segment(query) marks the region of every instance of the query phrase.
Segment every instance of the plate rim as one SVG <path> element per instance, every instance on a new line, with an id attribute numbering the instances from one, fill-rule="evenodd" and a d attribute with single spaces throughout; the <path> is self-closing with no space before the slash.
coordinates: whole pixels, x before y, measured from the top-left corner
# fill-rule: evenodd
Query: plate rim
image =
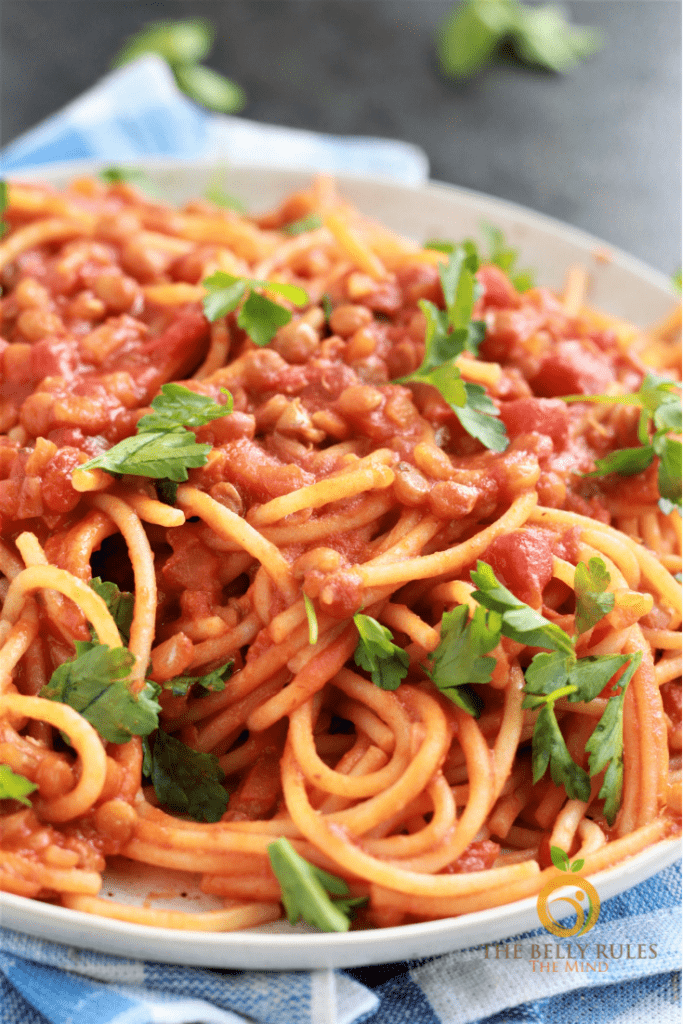
<path id="1" fill-rule="evenodd" d="M 609 251 L 613 263 L 644 278 L 653 286 L 674 300 L 678 297 L 667 275 L 624 249 L 570 223 L 517 202 L 464 186 L 430 178 L 418 183 L 401 181 L 392 177 L 342 171 L 331 173 L 337 181 L 402 189 L 417 193 L 425 188 L 432 195 L 457 196 L 478 205 L 484 204 L 524 219 L 535 227 L 557 234 L 580 247 L 590 249 L 601 248 Z M 316 173 L 314 169 L 282 167 L 275 165 L 234 161 L 228 162 L 213 158 L 191 158 L 156 156 L 121 161 L 126 168 L 150 169 L 158 172 L 196 169 L 204 171 L 219 171 L 228 175 L 232 171 L 251 173 L 278 173 L 287 176 L 311 179 Z M 77 176 L 84 173 L 95 173 L 112 165 L 112 160 L 92 159 L 77 160 L 43 164 L 7 171 L 6 180 L 40 181 L 43 174 L 48 177 Z"/>

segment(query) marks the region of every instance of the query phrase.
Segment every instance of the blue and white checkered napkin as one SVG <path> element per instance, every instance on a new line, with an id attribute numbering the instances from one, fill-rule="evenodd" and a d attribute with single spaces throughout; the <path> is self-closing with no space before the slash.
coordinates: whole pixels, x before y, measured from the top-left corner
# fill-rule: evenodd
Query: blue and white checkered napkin
<path id="1" fill-rule="evenodd" d="M 625 894 L 603 904 L 599 923 L 587 936 L 592 950 L 611 946 L 607 972 L 577 973 L 552 956 L 549 971 L 536 972 L 530 962 L 531 944 L 554 938 L 543 930 L 520 938 L 522 958 L 496 958 L 479 948 L 405 966 L 405 971 L 373 993 L 342 972 L 320 971 L 307 973 L 219 972 L 127 960 L 74 949 L 0 929 L 2 980 L 0 1022 L 13 1024 L 242 1024 L 246 1018 L 267 1024 L 347 1024 L 371 1019 L 372 1024 L 585 1024 L 667 1024 L 680 1021 L 680 866 L 674 866 Z M 334 137 L 258 124 L 241 119 L 205 113 L 179 93 L 165 63 L 150 55 L 110 75 L 83 96 L 11 144 L 0 155 L 3 170 L 11 171 L 47 163 L 91 158 L 118 163 L 158 155 L 181 158 L 214 157 L 220 161 L 383 175 L 412 184 L 425 180 L 429 168 L 423 151 L 399 141 Z M 658 956 L 638 959 L 638 948 L 653 945 Z"/>

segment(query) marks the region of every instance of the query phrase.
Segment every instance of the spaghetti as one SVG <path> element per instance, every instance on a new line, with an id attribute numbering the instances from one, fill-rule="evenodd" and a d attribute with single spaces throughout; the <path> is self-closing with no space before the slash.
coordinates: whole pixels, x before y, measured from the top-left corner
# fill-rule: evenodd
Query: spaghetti
<path id="1" fill-rule="evenodd" d="M 126 186 L 79 178 L 64 192 L 11 182 L 0 251 L 2 338 L 0 342 L 0 765 L 24 786 L 0 799 L 0 889 L 95 914 L 173 928 L 233 931 L 279 918 L 282 891 L 268 849 L 282 837 L 310 864 L 341 878 L 366 903 L 355 912 L 359 926 L 383 926 L 466 913 L 537 894 L 553 876 L 552 846 L 584 861 L 584 876 L 619 862 L 678 830 L 681 784 L 681 532 L 679 512 L 660 500 L 662 449 L 631 475 L 588 476 L 602 458 L 644 442 L 638 407 L 611 399 L 636 393 L 656 370 L 667 389 L 680 355 L 673 314 L 648 335 L 585 306 L 585 274 L 571 271 L 563 298 L 537 287 L 519 294 L 501 268 L 414 245 L 357 214 L 323 177 L 267 215 L 249 218 L 196 200 L 178 212 Z M 225 910 L 190 914 L 125 906 L 99 896 L 108 857 L 199 873 L 203 891 L 224 899 Z M 161 444 L 168 433 L 195 458 L 179 473 L 115 468 L 112 452 Z M 596 769 L 599 723 L 617 698 L 623 711 L 623 794 L 620 746 Z M 542 716 L 560 735 L 566 773 L 537 770 Z M 539 651 L 558 654 L 570 684 L 534 692 Z M 462 678 L 442 668 L 458 622 L 460 644 L 481 644 Z M 467 320 L 458 322 L 455 274 L 457 258 L 474 276 Z M 617 666 L 595 694 L 571 681 L 587 663 Z M 163 425 L 163 403 L 190 401 L 210 412 Z M 449 384 L 429 352 L 435 337 L 462 345 L 449 362 Z M 510 609 L 559 638 L 555 647 L 511 624 Z M 212 280 L 236 298 L 205 316 Z M 585 622 L 586 572 L 598 610 Z M 252 319 L 275 316 L 265 344 Z M 295 236 L 286 227 L 298 221 L 312 225 Z M 600 394 L 606 403 L 561 399 Z M 487 592 L 481 565 L 495 574 Z"/>

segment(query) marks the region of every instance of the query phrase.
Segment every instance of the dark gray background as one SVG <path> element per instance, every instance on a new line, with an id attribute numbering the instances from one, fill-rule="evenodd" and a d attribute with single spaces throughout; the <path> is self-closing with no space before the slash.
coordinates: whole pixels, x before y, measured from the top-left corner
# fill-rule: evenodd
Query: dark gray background
<path id="1" fill-rule="evenodd" d="M 681 5 L 679 0 L 573 0 L 567 5 L 574 22 L 602 27 L 608 39 L 604 50 L 565 76 L 525 68 L 508 58 L 461 85 L 444 80 L 438 72 L 433 45 L 436 29 L 451 5 L 448 0 L 36 0 L 1 0 L 1 136 L 5 143 L 81 92 L 101 75 L 126 36 L 150 20 L 195 15 L 208 16 L 217 27 L 217 41 L 207 63 L 236 79 L 248 93 L 247 118 L 338 133 L 375 134 L 402 138 L 424 147 L 430 159 L 433 177 L 510 199 L 577 225 L 631 252 L 669 274 L 680 265 L 681 213 Z"/>

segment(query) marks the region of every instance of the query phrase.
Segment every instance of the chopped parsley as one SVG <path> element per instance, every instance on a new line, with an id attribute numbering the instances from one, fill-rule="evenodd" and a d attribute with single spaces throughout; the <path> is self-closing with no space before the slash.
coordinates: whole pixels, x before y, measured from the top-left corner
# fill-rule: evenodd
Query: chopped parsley
<path id="1" fill-rule="evenodd" d="M 632 405 L 640 408 L 638 427 L 639 446 L 617 450 L 595 461 L 596 469 L 587 476 L 600 476 L 614 472 L 626 476 L 641 473 L 651 465 L 656 456 L 659 460 L 658 474 L 659 506 L 667 514 L 675 508 L 681 511 L 682 449 L 680 437 L 682 427 L 680 385 L 665 377 L 649 372 L 636 393 L 609 395 L 579 395 L 563 396 L 566 402 L 585 402 Z"/>
<path id="2" fill-rule="evenodd" d="M 29 807 L 33 806 L 27 796 L 38 788 L 36 784 L 31 782 L 23 776 L 14 772 L 7 764 L 0 764 L 0 800 L 16 800 Z"/>
<path id="3" fill-rule="evenodd" d="M 170 383 L 162 386 L 161 393 L 152 402 L 152 412 L 138 420 L 136 435 L 126 438 L 107 451 L 79 467 L 77 471 L 101 468 L 110 472 L 135 475 L 180 482 L 188 479 L 187 469 L 203 466 L 212 447 L 209 443 L 198 444 L 186 424 L 197 428 L 232 412 L 232 396 L 223 388 L 227 403 L 220 405 L 207 396 L 194 392 L 180 384 Z"/>
<path id="4" fill-rule="evenodd" d="M 322 931 L 331 932 L 347 932 L 350 925 L 349 915 L 352 908 L 366 902 L 364 897 L 347 899 L 349 889 L 344 881 L 311 864 L 298 854 L 287 839 L 281 838 L 268 845 L 268 853 L 272 869 L 281 887 L 282 903 L 289 922 L 294 924 L 301 919 Z M 340 897 L 333 900 L 330 896 Z"/>
<path id="5" fill-rule="evenodd" d="M 178 814 L 185 814 L 197 821 L 216 822 L 220 820 L 228 805 L 229 795 L 222 784 L 225 776 L 215 755 L 196 751 L 158 728 L 153 744 L 146 740 L 144 772 L 150 777 L 156 794 L 161 804 Z"/>
<path id="6" fill-rule="evenodd" d="M 89 586 L 104 600 L 123 640 L 126 645 L 129 641 L 134 609 L 134 597 L 132 593 L 120 591 L 115 583 L 108 581 L 104 581 L 99 577 L 90 579 Z"/>
<path id="7" fill-rule="evenodd" d="M 467 242 L 455 248 L 446 265 L 440 265 L 439 272 L 446 307 L 443 311 L 427 300 L 420 300 L 419 304 L 426 318 L 425 354 L 421 365 L 412 373 L 397 379 L 395 383 L 426 383 L 435 386 L 467 432 L 492 451 L 501 452 L 508 446 L 508 439 L 497 408 L 482 386 L 464 381 L 455 362 L 456 358 L 466 351 L 476 355 L 485 334 L 484 322 L 471 320 L 472 311 L 480 290 L 475 274 L 478 267 L 478 260 L 473 243 Z"/>
<path id="8" fill-rule="evenodd" d="M 509 42 L 520 61 L 559 73 L 566 72 L 601 48 L 603 41 L 602 33 L 595 28 L 572 25 L 568 22 L 563 8 L 554 4 L 528 6 L 517 0 L 463 0 L 452 8 L 439 30 L 437 44 L 440 65 L 444 73 L 459 80 L 474 74 L 491 62 L 504 43 Z"/>
<path id="9" fill-rule="evenodd" d="M 254 289 L 263 289 L 281 295 L 296 306 L 303 306 L 309 301 L 307 293 L 303 289 L 291 284 L 239 277 L 219 271 L 201 282 L 208 292 L 202 303 L 205 315 L 212 322 L 232 312 L 242 303 L 237 316 L 237 323 L 258 346 L 262 347 L 270 343 L 279 328 L 289 323 L 292 317 L 291 312 L 281 305 L 260 294 Z"/>
<path id="10" fill-rule="evenodd" d="M 303 597 L 306 615 L 308 623 L 309 633 L 309 644 L 314 645 L 317 643 L 319 634 L 318 622 L 314 606 L 312 600 L 304 592 Z"/>
<path id="11" fill-rule="evenodd" d="M 305 217 L 291 222 L 285 225 L 281 230 L 287 235 L 294 236 L 321 228 L 323 224 L 322 220 L 318 214 L 313 213 Z"/>
<path id="12" fill-rule="evenodd" d="M 481 711 L 481 701 L 469 684 L 488 683 L 496 664 L 495 659 L 487 656 L 497 645 L 500 639 L 501 618 L 497 612 L 487 612 L 482 606 L 478 607 L 468 623 L 468 605 L 461 605 L 443 614 L 440 644 L 429 657 L 433 664 L 428 674 L 438 689 L 457 705 L 474 717 L 478 717 Z"/>
<path id="13" fill-rule="evenodd" d="M 9 227 L 5 221 L 3 215 L 8 206 L 8 190 L 7 183 L 4 179 L 0 179 L 0 239 L 4 236 L 9 229 Z"/>
<path id="14" fill-rule="evenodd" d="M 463 605 L 443 614 L 441 642 L 431 656 L 432 670 L 425 670 L 439 690 L 470 714 L 477 716 L 481 703 L 470 685 L 490 682 L 496 659 L 487 656 L 503 637 L 544 650 L 535 654 L 526 670 L 523 708 L 538 711 L 532 742 L 533 783 L 537 783 L 548 769 L 555 785 L 563 785 L 568 797 L 588 801 L 591 792 L 590 778 L 608 766 L 599 796 L 604 799 L 604 815 L 612 825 L 621 801 L 623 774 L 623 702 L 625 690 L 640 661 L 640 655 L 617 654 L 577 658 L 574 644 L 579 635 L 602 619 L 613 608 L 613 595 L 605 591 L 610 579 L 603 559 L 594 558 L 586 565 L 580 562 L 576 571 L 576 632 L 574 641 L 566 632 L 518 599 L 497 580 L 491 566 L 479 560 L 471 576 L 478 589 L 471 594 L 480 606 L 468 622 L 468 608 Z M 575 763 L 568 750 L 555 713 L 555 702 L 565 697 L 569 703 L 589 702 L 609 690 L 612 679 L 621 691 L 608 697 L 606 708 L 585 748 L 590 753 L 588 771 Z"/>
<path id="15" fill-rule="evenodd" d="M 582 634 L 591 628 L 613 609 L 615 601 L 615 595 L 607 590 L 611 577 L 602 559 L 598 557 L 591 557 L 587 565 L 581 561 L 576 566 L 574 582 L 575 600 L 575 630 L 577 634 Z"/>
<path id="16" fill-rule="evenodd" d="M 235 113 L 242 109 L 246 101 L 245 93 L 236 83 L 199 62 L 209 53 L 216 34 L 210 22 L 202 18 L 158 21 L 147 25 L 140 31 L 129 38 L 112 63 L 117 68 L 147 53 L 154 53 L 166 61 L 173 72 L 180 89 L 192 99 L 210 109 L 228 113 Z"/>
<path id="17" fill-rule="evenodd" d="M 230 661 L 204 676 L 178 676 L 167 681 L 162 684 L 162 689 L 170 691 L 173 696 L 186 696 L 193 686 L 198 688 L 198 695 L 203 696 L 212 692 L 220 692 L 224 690 L 226 682 L 232 675 L 234 662 Z"/>
<path id="18" fill-rule="evenodd" d="M 134 655 L 124 647 L 112 648 L 98 643 L 75 641 L 76 657 L 71 661 L 63 663 L 53 673 L 48 683 L 41 690 L 39 696 L 69 705 L 81 714 L 107 742 L 126 743 L 134 735 L 146 736 L 157 728 L 160 706 L 156 699 L 160 687 L 148 681 L 140 693 L 133 695 L 128 684 L 130 671 L 135 661 Z"/>
<path id="19" fill-rule="evenodd" d="M 396 690 L 408 673 L 409 656 L 403 649 L 394 644 L 391 631 L 372 617 L 358 613 L 352 617 L 359 634 L 359 641 L 354 654 L 355 663 L 370 673 L 374 684 L 385 690 Z"/>

